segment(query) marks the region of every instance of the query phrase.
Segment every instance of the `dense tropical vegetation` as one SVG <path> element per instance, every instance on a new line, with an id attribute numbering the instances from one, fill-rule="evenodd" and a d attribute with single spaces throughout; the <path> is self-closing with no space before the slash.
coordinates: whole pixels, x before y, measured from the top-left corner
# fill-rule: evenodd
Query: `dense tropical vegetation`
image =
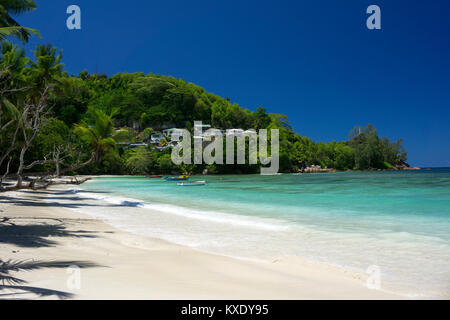
<path id="1" fill-rule="evenodd" d="M 186 172 L 199 173 L 206 169 L 212 173 L 258 173 L 260 165 L 187 165 L 175 166 L 170 159 L 170 148 L 155 150 L 151 145 L 126 148 L 130 143 L 147 142 L 152 134 L 163 129 L 173 127 L 186 128 L 192 131 L 194 121 L 200 120 L 213 127 L 223 129 L 238 128 L 245 129 L 280 129 L 280 172 L 297 172 L 308 166 L 314 165 L 341 170 L 354 169 L 388 169 L 405 164 L 406 154 L 401 141 L 391 142 L 388 138 L 380 138 L 374 126 L 356 127 L 351 131 L 348 141 L 317 143 L 306 137 L 294 132 L 287 116 L 268 112 L 262 107 L 253 112 L 214 94 L 206 92 L 202 87 L 168 76 L 138 73 L 120 73 L 110 77 L 103 74 L 89 74 L 86 70 L 77 75 L 69 75 L 64 70 L 61 52 L 50 45 L 37 46 L 30 59 L 26 55 L 24 49 L 4 40 L 1 44 L 0 61 L 0 168 L 4 178 L 9 175 L 18 176 L 18 186 L 27 175 L 39 175 L 43 179 L 64 174 L 132 174 Z M 10 13 L 19 14 L 34 8 L 34 1 L 2 1 L 0 7 L 0 38 L 10 34 L 25 42 L 34 31 L 21 26 L 12 19 Z M 166 146 L 169 142 L 162 140 L 161 145 Z"/>

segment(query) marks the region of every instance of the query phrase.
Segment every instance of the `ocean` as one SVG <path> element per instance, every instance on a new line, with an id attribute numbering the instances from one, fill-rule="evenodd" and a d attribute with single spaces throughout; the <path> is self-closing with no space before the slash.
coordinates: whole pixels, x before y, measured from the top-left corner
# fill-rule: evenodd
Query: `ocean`
<path id="1" fill-rule="evenodd" d="M 248 259 L 271 259 L 287 256 L 297 256 L 316 262 L 339 266 L 362 272 L 376 268 L 380 271 L 381 289 L 416 298 L 448 298 L 450 294 L 450 168 L 413 171 L 347 172 L 312 174 L 284 174 L 273 176 L 247 175 L 212 175 L 191 177 L 191 181 L 206 180 L 207 186 L 181 187 L 175 182 L 139 177 L 100 177 L 80 186 L 80 190 L 73 190 L 85 197 L 100 199 L 110 204 L 108 210 L 92 207 L 79 209 L 103 219 L 115 226 L 129 232 L 159 238 L 208 252 Z"/>

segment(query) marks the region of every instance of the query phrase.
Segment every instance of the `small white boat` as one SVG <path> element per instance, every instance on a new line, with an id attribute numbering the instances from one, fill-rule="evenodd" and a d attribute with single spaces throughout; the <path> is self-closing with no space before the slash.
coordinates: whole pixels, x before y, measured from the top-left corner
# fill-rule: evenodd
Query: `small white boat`
<path id="1" fill-rule="evenodd" d="M 180 182 L 176 184 L 179 186 L 201 186 L 206 185 L 206 181 L 194 181 L 192 182 Z"/>

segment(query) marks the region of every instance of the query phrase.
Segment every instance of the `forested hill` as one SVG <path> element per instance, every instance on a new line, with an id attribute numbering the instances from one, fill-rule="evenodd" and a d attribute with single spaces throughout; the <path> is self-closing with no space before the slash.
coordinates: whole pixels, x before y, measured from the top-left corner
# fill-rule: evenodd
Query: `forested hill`
<path id="1" fill-rule="evenodd" d="M 79 122 L 90 106 L 101 110 L 108 114 L 114 113 L 115 122 L 116 126 L 128 126 L 142 129 L 148 127 L 160 129 L 170 126 L 179 127 L 191 127 L 194 121 L 202 121 L 218 128 L 239 128 L 246 129 L 267 127 L 272 121 L 262 108 L 255 113 L 240 107 L 237 103 L 232 104 L 229 100 L 207 92 L 201 87 L 183 80 L 168 76 L 138 73 L 120 73 L 110 77 L 95 74 L 91 75 L 84 71 L 76 77 L 65 76 L 61 78 L 63 91 L 56 95 L 56 104 L 54 108 L 56 116 L 68 125 Z"/>
<path id="2" fill-rule="evenodd" d="M 17 114 L 7 112 L 13 104 L 19 114 L 24 111 L 24 101 L 35 101 L 44 95 L 49 110 L 38 133 L 25 154 L 25 162 L 34 162 L 38 159 L 47 159 L 29 167 L 29 171 L 54 171 L 61 164 L 48 160 L 48 154 L 55 158 L 55 147 L 61 147 L 65 154 L 65 162 L 60 163 L 72 173 L 94 173 L 128 174 L 184 172 L 202 172 L 205 168 L 214 173 L 248 173 L 259 172 L 259 165 L 228 166 L 224 165 L 188 165 L 177 167 L 170 162 L 170 148 L 156 150 L 152 145 L 126 149 L 127 143 L 148 142 L 151 135 L 163 129 L 174 127 L 192 129 L 193 122 L 199 120 L 215 128 L 224 129 L 236 128 L 243 129 L 280 129 L 280 172 L 295 172 L 312 165 L 342 170 L 351 169 L 386 169 L 405 164 L 406 154 L 400 141 L 392 142 L 388 139 L 379 137 L 376 129 L 371 125 L 353 128 L 348 141 L 317 143 L 293 131 L 287 116 L 268 112 L 261 106 L 254 113 L 225 98 L 207 92 L 200 86 L 168 76 L 138 73 L 120 73 L 111 77 L 83 72 L 76 76 L 71 76 L 64 72 L 61 54 L 51 46 L 38 46 L 32 59 L 26 58 L 24 50 L 4 41 L 0 58 L 0 84 L 3 88 L 2 122 L 7 120 L 18 121 Z M 8 139 L 12 139 L 16 126 L 10 124 L 2 134 L 1 147 L 5 150 L 9 149 Z M 20 157 L 21 138 L 16 138 L 18 146 L 4 159 Z M 16 171 L 17 161 L 11 161 L 10 173 Z M 4 160 L 0 165 L 4 172 L 7 164 Z M 277 106 L 269 106 L 266 110 L 275 111 Z M 167 146 L 168 141 L 162 140 L 160 146 Z"/>

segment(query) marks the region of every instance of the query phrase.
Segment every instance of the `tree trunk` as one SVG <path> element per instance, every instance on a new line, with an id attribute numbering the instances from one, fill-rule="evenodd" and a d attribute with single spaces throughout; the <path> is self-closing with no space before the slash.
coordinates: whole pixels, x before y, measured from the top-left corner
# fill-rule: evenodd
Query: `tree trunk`
<path id="1" fill-rule="evenodd" d="M 56 177 L 59 177 L 61 175 L 60 170 L 60 155 L 59 151 L 58 151 L 55 157 L 56 157 L 55 159 L 55 163 L 56 171 L 55 173 Z"/>
<path id="2" fill-rule="evenodd" d="M 9 158 L 7 165 L 6 171 L 2 177 L 0 179 L 0 190 L 3 186 L 3 180 L 9 175 L 10 165 L 12 158 L 10 155 Z"/>
<path id="3" fill-rule="evenodd" d="M 16 188 L 20 189 L 21 187 L 22 189 L 23 178 L 24 160 L 24 155 L 28 148 L 28 145 L 26 144 L 22 147 L 19 159 L 19 167 L 17 173 L 17 181 Z"/>

